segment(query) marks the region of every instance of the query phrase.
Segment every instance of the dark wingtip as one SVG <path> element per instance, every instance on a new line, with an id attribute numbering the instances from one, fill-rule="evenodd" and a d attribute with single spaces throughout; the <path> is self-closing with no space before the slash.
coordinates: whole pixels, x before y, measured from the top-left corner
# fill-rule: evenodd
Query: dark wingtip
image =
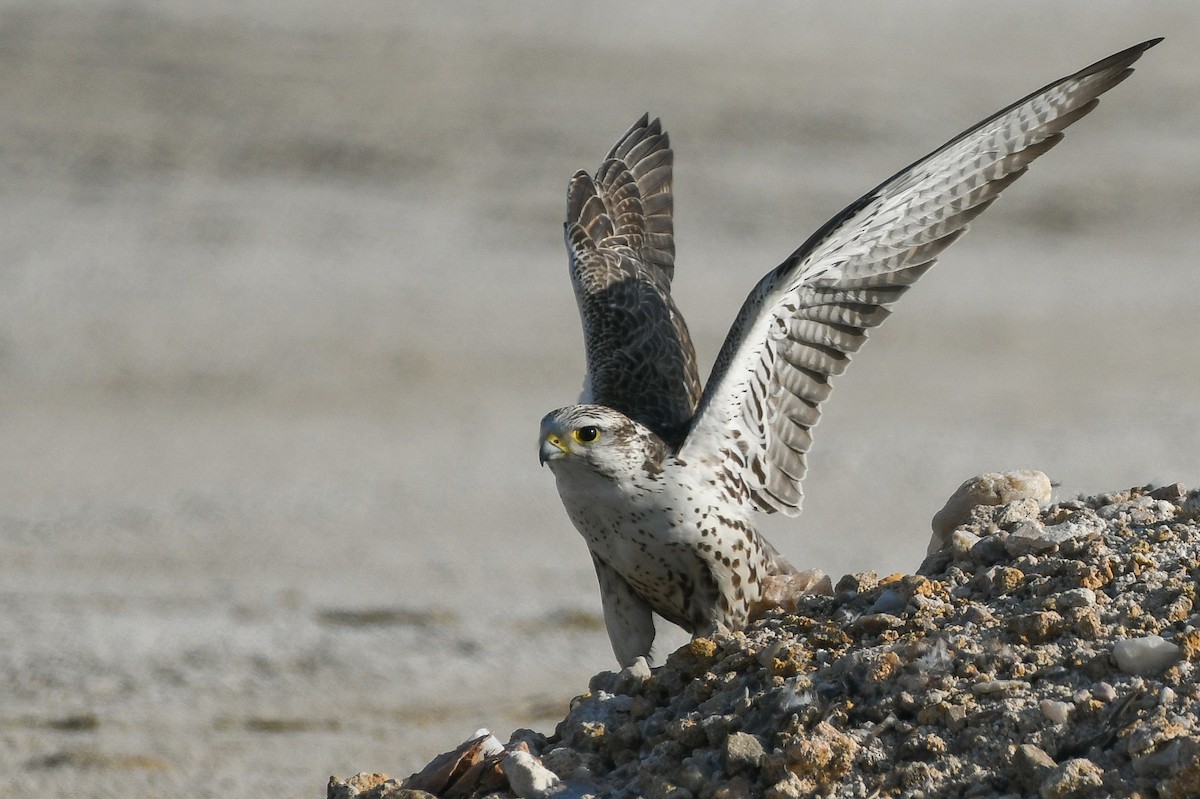
<path id="1" fill-rule="evenodd" d="M 1082 75 L 1094 72 L 1098 72 L 1117 64 L 1123 63 L 1130 66 L 1139 59 L 1144 52 L 1162 42 L 1165 37 L 1157 37 L 1127 48 L 1099 61 L 1094 64 L 1079 71 L 1077 75 Z"/>

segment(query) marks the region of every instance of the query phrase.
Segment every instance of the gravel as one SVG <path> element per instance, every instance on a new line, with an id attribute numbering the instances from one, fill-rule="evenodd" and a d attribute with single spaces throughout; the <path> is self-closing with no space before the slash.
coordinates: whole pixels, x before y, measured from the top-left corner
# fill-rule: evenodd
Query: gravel
<path id="1" fill-rule="evenodd" d="M 985 797 L 1195 796 L 1200 785 L 1200 611 L 1195 604 L 1200 565 L 1200 493 L 1177 485 L 1115 492 L 1031 509 L 1025 500 L 972 507 L 957 528 L 937 532 L 945 543 L 915 573 L 878 578 L 869 572 L 840 579 L 832 597 L 799 596 L 794 612 L 773 611 L 740 633 L 693 640 L 653 671 L 640 664 L 623 672 L 597 674 L 551 736 L 519 730 L 503 752 L 471 756 L 463 748 L 455 755 L 463 765 L 420 783 L 436 796 L 565 797 L 638 795 L 659 799 L 828 796 Z M 331 780 L 330 797 L 401 797 L 416 784 L 360 777 L 358 785 Z M 515 769 L 506 783 L 471 784 L 461 776 L 473 756 L 477 771 Z"/>

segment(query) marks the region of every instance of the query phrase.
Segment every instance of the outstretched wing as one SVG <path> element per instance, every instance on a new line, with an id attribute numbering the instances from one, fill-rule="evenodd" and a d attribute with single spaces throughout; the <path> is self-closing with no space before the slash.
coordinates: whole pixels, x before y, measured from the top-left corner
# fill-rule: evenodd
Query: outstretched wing
<path id="1" fill-rule="evenodd" d="M 659 120 L 649 121 L 645 114 L 611 150 L 593 179 L 580 170 L 569 183 L 565 238 L 570 258 L 570 272 L 584 330 L 587 370 L 583 401 L 608 406 L 649 427 L 669 442 L 677 444 L 690 421 L 702 391 L 694 351 L 684 320 L 669 294 L 674 265 L 671 182 L 673 154 Z"/>
<path id="2" fill-rule="evenodd" d="M 1134 63 L 1158 38 L 1120 52 L 1036 92 L 993 115 L 889 179 L 831 219 L 782 264 L 763 278 L 746 299 L 719 354 L 692 426 L 678 454 L 689 463 L 702 461 L 733 494 L 745 497 L 761 510 L 799 514 L 812 428 L 819 419 L 821 402 L 830 394 L 830 378 L 841 373 L 872 329 L 890 315 L 890 307 L 934 262 L 935 258 L 1037 158 L 1060 140 L 1064 129 L 1096 107 L 1099 96 L 1130 75 Z"/>

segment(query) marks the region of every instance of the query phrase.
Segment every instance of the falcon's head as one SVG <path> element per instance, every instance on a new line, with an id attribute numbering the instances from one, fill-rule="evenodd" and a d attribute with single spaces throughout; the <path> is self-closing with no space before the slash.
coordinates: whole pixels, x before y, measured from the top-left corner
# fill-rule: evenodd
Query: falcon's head
<path id="1" fill-rule="evenodd" d="M 548 463 L 553 471 L 581 467 L 605 477 L 618 478 L 631 474 L 635 470 L 657 472 L 668 450 L 663 440 L 649 429 L 614 409 L 598 405 L 573 405 L 553 411 L 545 416 L 540 424 L 539 459 L 543 465 Z"/>

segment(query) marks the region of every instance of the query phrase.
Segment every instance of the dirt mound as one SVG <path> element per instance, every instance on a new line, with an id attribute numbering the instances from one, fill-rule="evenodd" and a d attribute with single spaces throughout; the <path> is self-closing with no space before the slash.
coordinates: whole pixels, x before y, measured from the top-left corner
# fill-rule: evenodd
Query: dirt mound
<path id="1" fill-rule="evenodd" d="M 795 613 L 773 612 L 740 634 L 694 640 L 653 671 L 640 664 L 618 673 L 599 673 L 550 737 L 521 730 L 506 747 L 484 735 L 403 784 L 383 779 L 331 782 L 330 797 L 397 797 L 418 788 L 445 796 L 629 796 L 713 799 L 896 795 L 928 797 L 1004 796 L 1081 797 L 1106 794 L 1181 797 L 1200 794 L 1200 612 L 1195 603 L 1200 567 L 1200 494 L 1176 486 L 1146 487 L 1040 507 L 1031 499 L 974 507 L 914 575 L 844 577 L 831 597 L 801 596 Z"/>

